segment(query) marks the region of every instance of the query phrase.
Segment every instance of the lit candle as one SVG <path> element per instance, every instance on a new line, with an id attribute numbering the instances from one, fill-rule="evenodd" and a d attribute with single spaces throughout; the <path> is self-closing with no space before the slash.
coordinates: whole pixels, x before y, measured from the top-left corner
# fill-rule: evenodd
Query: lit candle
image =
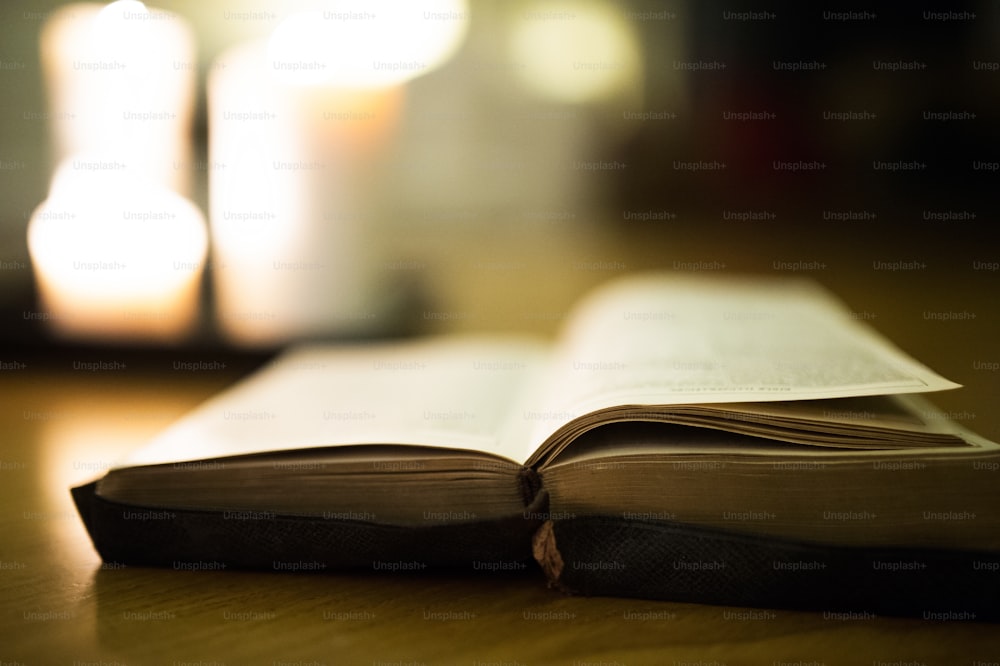
<path id="1" fill-rule="evenodd" d="M 58 334 L 92 338 L 176 342 L 189 333 L 197 320 L 200 279 L 207 250 L 206 222 L 197 208 L 182 196 L 150 180 L 127 173 L 119 162 L 96 156 L 81 155 L 68 159 L 56 172 L 48 199 L 35 210 L 28 226 L 28 245 L 42 305 Z"/>
<path id="2" fill-rule="evenodd" d="M 240 46 L 222 55 L 212 68 L 209 81 L 210 169 L 210 211 L 215 269 L 213 273 L 219 326 L 232 341 L 248 345 L 276 345 L 295 338 L 362 334 L 381 324 L 378 294 L 377 205 L 379 165 L 396 129 L 405 92 L 402 83 L 444 62 L 460 43 L 466 27 L 464 3 L 451 0 L 412 3 L 338 5 L 339 9 L 294 14 L 279 25 L 269 41 Z"/>
<path id="3" fill-rule="evenodd" d="M 55 10 L 44 26 L 39 45 L 48 94 L 54 154 L 57 165 L 72 155 L 99 151 L 116 157 L 133 170 L 183 193 L 189 188 L 191 153 L 190 128 L 194 97 L 194 40 L 190 29 L 182 19 L 171 13 L 147 7 L 136 0 L 119 0 L 107 5 L 87 3 L 71 4 Z"/>

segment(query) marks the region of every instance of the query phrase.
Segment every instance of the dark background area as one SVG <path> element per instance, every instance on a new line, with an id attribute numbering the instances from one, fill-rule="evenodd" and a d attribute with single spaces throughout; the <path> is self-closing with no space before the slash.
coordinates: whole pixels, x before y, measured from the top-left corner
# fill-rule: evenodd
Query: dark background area
<path id="1" fill-rule="evenodd" d="M 489 314 L 452 323 L 459 328 L 554 331 L 562 312 L 584 289 L 622 270 L 722 271 L 811 276 L 833 288 L 864 318 L 918 356 L 948 347 L 956 381 L 976 380 L 981 390 L 998 391 L 994 374 L 969 370 L 998 359 L 995 347 L 981 342 L 1000 335 L 997 310 L 1000 248 L 996 239 L 1000 86 L 1000 4 L 901 3 L 843 8 L 799 3 L 643 2 L 610 3 L 636 30 L 643 58 L 641 109 L 611 100 L 596 108 L 561 106 L 518 96 L 503 77 L 465 76 L 469 64 L 494 49 L 497 63 L 506 58 L 495 45 L 523 13 L 552 7 L 544 3 L 472 2 L 470 36 L 452 64 L 409 85 L 410 149 L 432 162 L 435 155 L 422 152 L 422 134 L 441 139 L 455 119 L 421 112 L 448 95 L 492 97 L 477 108 L 474 124 L 483 143 L 466 146 L 473 180 L 488 181 L 499 169 L 494 145 L 524 129 L 526 122 L 558 124 L 561 117 L 584 121 L 593 140 L 577 149 L 583 159 L 619 163 L 621 168 L 582 171 L 565 162 L 583 198 L 527 202 L 515 176 L 497 184 L 478 206 L 472 194 L 448 207 L 448 181 L 431 204 L 389 191 L 394 220 L 383 232 L 395 241 L 397 256 L 418 267 L 400 277 L 410 298 L 384 333 L 400 334 L 438 330 L 420 314 L 430 307 L 455 309 L 458 284 Z M 63 349 L 103 351 L 100 342 L 60 340 L 27 314 L 39 310 L 23 233 L 31 211 L 45 196 L 51 164 L 46 126 L 28 113 L 45 109 L 37 51 L 38 30 L 53 2 L 8 2 L 0 12 L 0 259 L 0 343 L 9 358 Z M 195 128 L 196 151 L 204 158 L 206 135 L 204 76 L 206 64 L 238 36 L 221 36 L 211 21 L 248 3 L 228 2 L 210 10 L 180 0 L 156 4 L 189 17 L 200 35 L 201 81 Z M 205 279 L 200 330 L 180 348 L 216 354 L 226 349 L 212 322 L 212 287 Z M 568 272 L 582 261 L 613 266 L 582 278 Z M 206 211 L 207 174 L 201 173 L 192 197 Z M 489 307 L 505 298 L 524 301 L 521 308 Z M 524 165 L 537 158 L 531 145 L 523 148 Z M 958 320 L 934 318 L 941 313 L 966 313 Z M 498 277 L 496 261 L 511 269 Z M 397 181 L 409 171 L 396 164 Z"/>

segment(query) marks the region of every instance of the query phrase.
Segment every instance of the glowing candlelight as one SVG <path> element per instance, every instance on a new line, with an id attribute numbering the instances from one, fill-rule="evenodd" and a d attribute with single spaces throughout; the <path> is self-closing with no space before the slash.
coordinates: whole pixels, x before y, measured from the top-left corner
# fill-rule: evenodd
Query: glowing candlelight
<path id="1" fill-rule="evenodd" d="M 190 130 L 194 96 L 194 42 L 190 29 L 176 14 L 149 8 L 136 0 L 119 0 L 107 5 L 88 3 L 69 4 L 56 10 L 44 26 L 41 37 L 41 58 L 46 79 L 56 164 L 76 154 L 98 151 L 115 155 L 131 169 L 181 192 L 187 191 L 191 151 Z"/>
<path id="2" fill-rule="evenodd" d="M 541 97 L 565 103 L 581 103 L 614 100 L 616 110 L 641 105 L 642 58 L 637 35 L 634 28 L 624 16 L 618 3 L 599 0 L 584 2 L 577 0 L 542 0 L 531 5 L 530 14 L 555 17 L 571 17 L 571 20 L 543 20 L 521 21 L 511 34 L 509 48 L 514 60 L 528 64 L 517 72 L 523 83 Z"/>
<path id="3" fill-rule="evenodd" d="M 28 227 L 28 243 L 43 308 L 48 312 L 57 332 L 64 334 L 105 339 L 146 339 L 161 342 L 174 342 L 188 333 L 196 321 L 200 278 L 207 249 L 207 236 L 204 219 L 196 207 L 181 196 L 149 180 L 126 173 L 114 159 L 82 155 L 70 159 L 57 170 L 48 199 L 35 210 Z"/>
<path id="4" fill-rule="evenodd" d="M 211 220 L 215 265 L 213 273 L 219 323 L 231 340 L 248 345 L 275 345 L 294 338 L 361 333 L 379 324 L 375 221 L 377 180 L 380 162 L 396 130 L 404 96 L 402 83 L 443 63 L 460 44 L 468 21 L 464 3 L 453 0 L 424 1 L 411 3 L 340 3 L 325 11 L 293 14 L 278 26 L 269 41 L 243 45 L 221 56 L 210 74 L 209 87 Z"/>

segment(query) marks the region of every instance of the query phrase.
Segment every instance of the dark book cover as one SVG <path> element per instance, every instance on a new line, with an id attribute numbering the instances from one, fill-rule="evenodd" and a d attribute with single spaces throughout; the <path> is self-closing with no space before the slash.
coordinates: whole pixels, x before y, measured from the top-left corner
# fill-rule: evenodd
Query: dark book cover
<path id="1" fill-rule="evenodd" d="M 95 482 L 72 489 L 73 499 L 95 546 L 104 562 L 188 569 L 245 569 L 308 572 L 354 569 L 416 571 L 438 568 L 484 569 L 485 563 L 538 561 L 553 587 L 570 594 L 635 598 L 756 608 L 822 611 L 833 619 L 870 619 L 882 615 L 911 616 L 940 621 L 999 621 L 1000 613 L 1000 554 L 937 549 L 848 547 L 752 536 L 675 523 L 590 516 L 547 521 L 547 495 L 541 490 L 523 512 L 499 520 L 409 527 L 348 520 L 247 511 L 199 511 L 136 506 L 110 501 L 97 495 Z"/>
<path id="2" fill-rule="evenodd" d="M 1000 621 L 1000 554 L 939 549 L 847 547 L 752 536 L 667 522 L 629 520 L 608 516 L 585 516 L 546 522 L 534 536 L 534 553 L 553 586 L 573 594 L 640 598 L 747 607 L 822 611 L 833 619 L 866 619 L 884 615 L 914 616 L 939 621 Z"/>
<path id="3" fill-rule="evenodd" d="M 111 501 L 97 494 L 95 482 L 71 489 L 74 502 L 96 549 L 105 562 L 178 568 L 237 568 L 265 570 L 314 570 L 353 569 L 418 570 L 441 567 L 482 568 L 483 563 L 530 561 L 532 535 L 542 523 L 547 497 L 539 492 L 522 512 L 498 520 L 436 524 L 419 527 L 396 526 L 334 517 L 286 515 L 261 511 L 221 510 L 196 510 L 137 506 Z"/>

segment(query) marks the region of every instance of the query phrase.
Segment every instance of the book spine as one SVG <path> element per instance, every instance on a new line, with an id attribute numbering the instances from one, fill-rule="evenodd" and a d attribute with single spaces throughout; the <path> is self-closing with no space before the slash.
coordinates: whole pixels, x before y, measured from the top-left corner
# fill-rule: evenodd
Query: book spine
<path id="1" fill-rule="evenodd" d="M 540 493 L 542 493 L 543 489 L 541 476 L 533 469 L 529 467 L 522 467 L 518 476 L 518 480 L 523 503 L 526 508 L 534 505 Z"/>

